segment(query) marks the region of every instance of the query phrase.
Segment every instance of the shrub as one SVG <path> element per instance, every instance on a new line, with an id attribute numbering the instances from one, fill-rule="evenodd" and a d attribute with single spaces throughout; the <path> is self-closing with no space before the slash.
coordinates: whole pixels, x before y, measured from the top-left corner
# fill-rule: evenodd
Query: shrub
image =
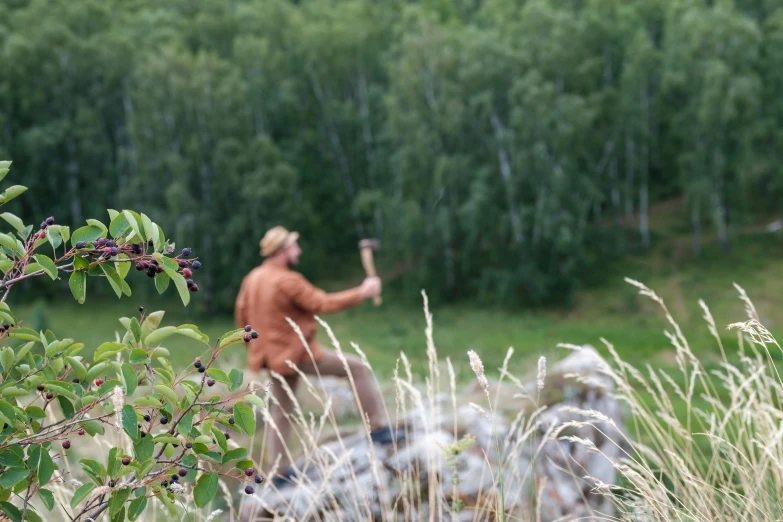
<path id="1" fill-rule="evenodd" d="M 50 519 L 42 510 L 58 510 L 74 522 L 96 519 L 106 511 L 111 521 L 136 520 L 156 500 L 174 517 L 179 518 L 176 495 L 191 488 L 196 509 L 208 506 L 215 496 L 222 477 L 252 484 L 254 463 L 247 459 L 247 449 L 226 443 L 231 432 L 255 432 L 255 406 L 265 406 L 255 390 L 243 385 L 243 373 L 233 369 L 228 375 L 213 365 L 226 346 L 244 341 L 245 329 L 228 332 L 212 344 L 196 325 L 161 326 L 163 311 L 147 313 L 141 307 L 139 317 L 119 319 L 126 330 L 121 337 L 101 344 L 90 358 L 81 354 L 85 346 L 73 339 L 59 339 L 52 331 L 33 331 L 17 318 L 5 300 L 17 282 L 46 275 L 54 281 L 69 273 L 68 285 L 76 301 L 84 303 L 88 280 L 106 281 L 119 298 L 132 295 L 126 276 L 132 268 L 145 271 L 161 294 L 173 283 L 185 306 L 198 287 L 181 275 L 196 259 L 186 248 L 177 254 L 175 246 L 149 217 L 129 210 L 109 211 L 109 226 L 94 218 L 72 232 L 49 216 L 35 229 L 7 211 L 0 215 L 16 232 L 0 235 L 0 269 L 4 274 L 0 283 L 0 339 L 9 345 L 0 348 L 0 512 L 13 521 Z M 161 344 L 173 334 L 188 337 L 208 348 L 208 356 L 186 369 L 175 370 L 167 360 L 168 352 Z M 103 445 L 110 447 L 106 459 L 85 458 L 73 463 L 68 456 L 79 450 L 95 458 Z M 26 191 L 17 184 L 0 193 L 0 206 Z M 206 380 L 224 383 L 231 392 L 227 396 L 212 395 Z M 0 181 L 7 175 L 11 162 L 0 162 Z"/>

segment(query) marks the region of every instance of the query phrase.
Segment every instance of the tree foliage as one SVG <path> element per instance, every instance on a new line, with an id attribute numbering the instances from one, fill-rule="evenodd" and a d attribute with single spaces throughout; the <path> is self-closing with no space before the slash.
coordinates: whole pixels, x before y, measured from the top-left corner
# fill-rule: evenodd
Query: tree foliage
<path id="1" fill-rule="evenodd" d="M 54 212 L 76 223 L 108 206 L 154 211 L 163 226 L 202 252 L 205 302 L 211 310 L 231 306 L 241 275 L 258 261 L 257 241 L 266 228 L 281 223 L 301 231 L 306 248 L 305 271 L 318 280 L 340 276 L 339 267 L 359 266 L 355 242 L 366 235 L 383 238 L 385 268 L 402 277 L 390 282 L 415 295 L 422 286 L 441 297 L 536 303 L 566 298 L 587 268 L 630 247 L 651 245 L 649 206 L 664 197 L 685 196 L 696 252 L 711 229 L 728 250 L 732 227 L 752 219 L 754 209 L 778 210 L 782 183 L 776 160 L 783 112 L 779 97 L 783 10 L 772 1 L 636 0 L 626 2 L 549 0 L 435 0 L 426 2 L 351 0 L 186 1 L 113 0 L 73 2 L 28 0 L 0 6 L 0 151 L 21 165 L 38 197 L 26 200 L 17 213 L 25 217 L 42 215 L 41 201 L 54 202 Z"/>

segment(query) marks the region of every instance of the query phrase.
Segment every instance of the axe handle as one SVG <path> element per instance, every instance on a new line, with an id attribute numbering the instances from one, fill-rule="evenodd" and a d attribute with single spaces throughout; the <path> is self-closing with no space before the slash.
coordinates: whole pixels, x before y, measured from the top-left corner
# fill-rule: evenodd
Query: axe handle
<path id="1" fill-rule="evenodd" d="M 373 253 L 372 248 L 366 247 L 360 249 L 362 264 L 366 273 L 367 277 L 377 277 L 374 261 Z M 380 295 L 373 298 L 373 302 L 375 306 L 380 306 L 382 303 L 382 298 Z"/>

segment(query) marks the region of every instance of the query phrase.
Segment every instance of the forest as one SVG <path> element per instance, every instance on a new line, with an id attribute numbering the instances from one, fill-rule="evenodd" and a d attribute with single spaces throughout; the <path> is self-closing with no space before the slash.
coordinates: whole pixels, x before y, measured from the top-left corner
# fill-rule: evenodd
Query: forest
<path id="1" fill-rule="evenodd" d="M 356 242 L 365 237 L 379 237 L 384 248 L 376 257 L 387 287 L 418 301 L 422 287 L 435 299 L 521 306 L 563 303 L 604 260 L 652 247 L 650 209 L 657 203 L 678 197 L 689 210 L 681 228 L 690 238 L 694 256 L 709 239 L 730 250 L 733 230 L 781 209 L 783 171 L 778 163 L 783 137 L 783 6 L 773 0 L 384 0 L 168 0 L 6 0 L 0 4 L 0 159 L 13 161 L 17 179 L 36 194 L 8 205 L 10 211 L 35 224 L 50 215 L 76 229 L 89 217 L 105 217 L 105 208 L 132 208 L 148 214 L 183 245 L 199 252 L 201 301 L 212 312 L 230 310 L 242 275 L 260 261 L 257 243 L 265 230 L 279 223 L 302 233 L 303 271 L 317 282 L 350 278 L 361 270 Z"/>

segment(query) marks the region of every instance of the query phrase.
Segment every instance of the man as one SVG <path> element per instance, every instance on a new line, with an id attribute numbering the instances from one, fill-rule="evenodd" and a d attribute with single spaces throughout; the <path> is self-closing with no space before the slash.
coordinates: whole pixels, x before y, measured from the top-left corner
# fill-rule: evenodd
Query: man
<path id="1" fill-rule="evenodd" d="M 314 315 L 335 312 L 359 305 L 366 299 L 381 295 L 381 280 L 376 277 L 365 279 L 360 286 L 337 293 L 327 293 L 313 286 L 299 273 L 290 269 L 297 264 L 302 251 L 298 244 L 298 234 L 279 226 L 267 231 L 260 243 L 261 255 L 267 259 L 243 279 L 235 307 L 236 326 L 251 325 L 260 335 L 248 344 L 248 363 L 251 370 L 257 372 L 264 368 L 282 375 L 292 390 L 296 389 L 298 375 L 285 361 L 291 361 L 304 373 L 347 377 L 348 373 L 334 351 L 325 349 L 315 340 L 316 324 Z M 371 375 L 358 358 L 346 355 L 351 374 L 355 382 L 362 409 L 369 419 L 372 439 L 375 443 L 388 444 L 402 439 L 404 434 L 390 429 L 384 415 L 382 398 L 374 385 Z M 271 462 L 280 457 L 280 475 L 273 478 L 273 483 L 277 488 L 286 485 L 293 474 L 285 449 L 290 430 L 290 424 L 284 413 L 290 412 L 293 404 L 281 385 L 273 385 L 272 394 L 279 406 L 270 403 L 271 416 L 280 432 L 280 436 L 272 429 L 268 429 L 267 446 Z M 299 326 L 313 354 L 312 359 L 286 318 L 290 319 Z"/>

